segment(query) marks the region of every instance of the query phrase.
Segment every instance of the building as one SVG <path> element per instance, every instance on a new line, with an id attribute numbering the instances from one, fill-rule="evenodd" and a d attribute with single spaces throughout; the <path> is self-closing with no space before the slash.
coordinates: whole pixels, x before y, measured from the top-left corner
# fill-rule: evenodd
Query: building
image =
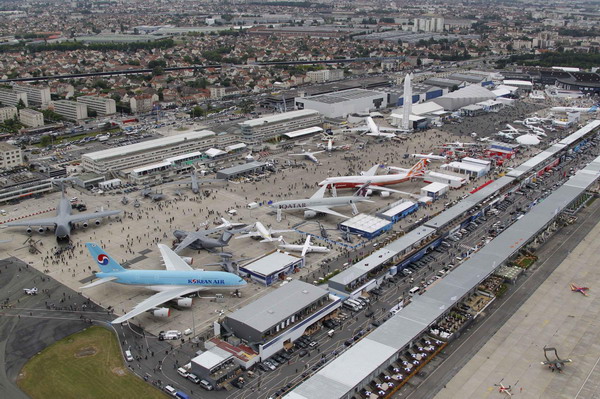
<path id="1" fill-rule="evenodd" d="M 44 115 L 40 112 L 25 108 L 20 110 L 19 111 L 19 118 L 21 123 L 26 126 L 35 128 L 36 127 L 44 126 Z"/>
<path id="2" fill-rule="evenodd" d="M 249 145 L 256 144 L 278 137 L 286 132 L 307 128 L 322 124 L 323 120 L 319 112 L 311 109 L 292 111 L 245 121 L 238 124 L 241 130 L 244 142 Z"/>
<path id="3" fill-rule="evenodd" d="M 90 109 L 91 110 L 96 111 L 97 115 L 100 116 L 111 115 L 116 113 L 116 104 L 115 100 L 108 98 L 96 96 L 82 96 L 77 98 L 77 102 L 84 104 L 88 107 L 88 113 Z"/>
<path id="4" fill-rule="evenodd" d="M 296 107 L 301 110 L 314 110 L 329 118 L 344 118 L 353 113 L 359 113 L 382 109 L 387 106 L 387 95 L 381 92 L 361 89 L 351 89 L 343 91 L 315 96 L 301 97 L 297 97 L 295 100 Z"/>
<path id="5" fill-rule="evenodd" d="M 224 87 L 219 86 L 209 87 L 210 94 L 210 98 L 220 99 L 224 97 L 226 94 L 226 88 Z"/>
<path id="6" fill-rule="evenodd" d="M 229 352 L 217 346 L 210 347 L 210 349 L 191 359 L 191 372 L 197 376 L 202 380 L 209 382 L 214 387 L 216 387 L 232 377 L 240 367 L 234 360 L 234 356 Z"/>
<path id="7" fill-rule="evenodd" d="M 406 200 L 400 200 L 393 203 L 386 207 L 381 211 L 377 212 L 377 216 L 395 223 L 414 212 L 418 210 L 419 204 L 412 201 Z"/>
<path id="8" fill-rule="evenodd" d="M 278 281 L 284 281 L 288 275 L 295 273 L 304 266 L 304 258 L 300 257 L 280 251 L 274 251 L 251 262 L 243 266 L 240 266 L 239 271 L 241 276 L 249 277 L 253 280 L 265 285 L 269 286 Z"/>
<path id="9" fill-rule="evenodd" d="M 46 110 L 51 100 L 51 95 L 49 87 L 41 86 L 25 85 L 17 84 L 13 86 L 13 91 L 19 93 L 26 93 L 29 105 L 39 107 Z"/>
<path id="10" fill-rule="evenodd" d="M 441 168 L 446 170 L 450 170 L 454 172 L 467 175 L 472 178 L 477 178 L 486 175 L 490 171 L 491 167 L 491 162 L 484 160 L 467 157 L 464 157 L 460 162 L 456 161 L 451 162 L 447 164 L 442 165 Z"/>
<path id="11" fill-rule="evenodd" d="M 380 235 L 384 232 L 392 229 L 393 225 L 392 221 L 369 215 L 365 214 L 359 214 L 341 223 L 338 226 L 341 231 L 345 231 L 359 235 L 368 239 L 374 238 Z"/>
<path id="12" fill-rule="evenodd" d="M 5 170 L 13 168 L 22 164 L 23 162 L 22 152 L 20 148 L 6 143 L 4 142 L 0 142 L 0 170 Z"/>
<path id="13" fill-rule="evenodd" d="M 444 32 L 444 17 L 434 17 L 432 18 L 415 18 L 413 22 L 413 32 Z"/>
<path id="14" fill-rule="evenodd" d="M 449 190 L 449 186 L 450 185 L 438 182 L 433 182 L 421 188 L 421 195 L 424 197 L 429 197 L 435 200 L 446 194 Z"/>
<path id="15" fill-rule="evenodd" d="M 423 179 L 424 183 L 432 183 L 437 182 L 449 185 L 451 188 L 456 189 L 461 187 L 467 183 L 467 179 L 463 177 L 435 172 L 431 171 L 427 171 Z"/>
<path id="16" fill-rule="evenodd" d="M 153 104 L 159 100 L 158 95 L 154 94 L 141 94 L 143 95 L 138 95 L 130 98 L 129 102 L 130 104 L 130 108 L 132 113 L 146 113 L 151 112 L 153 108 Z"/>
<path id="17" fill-rule="evenodd" d="M 227 168 L 219 170 L 216 175 L 217 179 L 233 179 L 255 173 L 263 172 L 268 164 L 264 163 L 255 161 L 239 165 L 237 165 Z"/>
<path id="18" fill-rule="evenodd" d="M 0 104 L 7 106 L 16 106 L 19 104 L 20 100 L 26 108 L 28 105 L 28 98 L 27 93 L 22 93 L 16 92 L 10 89 L 4 88 L 0 88 Z"/>
<path id="19" fill-rule="evenodd" d="M 87 106 L 85 104 L 73 101 L 65 100 L 60 100 L 52 102 L 54 108 L 54 112 L 62 116 L 66 119 L 70 120 L 77 121 L 88 118 L 87 110 Z"/>
<path id="20" fill-rule="evenodd" d="M 14 106 L 0 106 L 0 122 L 2 122 L 6 120 L 15 118 L 17 115 L 17 108 Z"/>
<path id="21" fill-rule="evenodd" d="M 452 92 L 440 97 L 432 99 L 432 101 L 441 106 L 446 110 L 454 111 L 471 104 L 475 104 L 486 100 L 495 99 L 496 97 L 492 92 L 480 85 L 473 84 Z"/>
<path id="22" fill-rule="evenodd" d="M 322 70 L 312 71 L 308 71 L 306 74 L 308 81 L 312 83 L 322 83 L 326 82 L 339 80 L 343 79 L 344 75 L 344 71 L 341 69 L 324 69 Z"/>
<path id="23" fill-rule="evenodd" d="M 82 159 L 82 163 L 84 170 L 102 174 L 111 171 L 115 171 L 147 164 L 151 162 L 161 161 L 167 157 L 171 157 L 189 153 L 196 151 L 202 151 L 210 148 L 215 136 L 214 132 L 204 130 L 200 131 L 188 132 L 180 134 L 125 146 L 112 148 L 95 152 L 83 154 Z"/>
<path id="24" fill-rule="evenodd" d="M 221 336 L 225 332 L 236 336 L 249 346 L 257 351 L 263 360 L 285 348 L 290 348 L 295 340 L 299 338 L 307 332 L 314 332 L 321 328 L 321 321 L 341 306 L 341 299 L 330 294 L 327 290 L 299 280 L 294 280 L 226 316 L 221 325 Z"/>

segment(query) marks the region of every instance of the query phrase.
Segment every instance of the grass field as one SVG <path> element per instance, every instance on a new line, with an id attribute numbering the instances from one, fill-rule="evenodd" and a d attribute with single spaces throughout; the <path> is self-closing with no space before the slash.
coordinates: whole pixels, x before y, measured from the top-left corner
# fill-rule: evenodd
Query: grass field
<path id="1" fill-rule="evenodd" d="M 96 399 L 105 398 L 109 399 L 124 398 L 165 398 L 166 394 L 144 382 L 130 372 L 128 368 L 123 363 L 123 358 L 116 338 L 112 332 L 100 327 L 91 327 L 86 330 L 72 335 L 61 340 L 50 346 L 28 361 L 21 371 L 17 383 L 20 388 L 33 399 L 62 398 Z"/>

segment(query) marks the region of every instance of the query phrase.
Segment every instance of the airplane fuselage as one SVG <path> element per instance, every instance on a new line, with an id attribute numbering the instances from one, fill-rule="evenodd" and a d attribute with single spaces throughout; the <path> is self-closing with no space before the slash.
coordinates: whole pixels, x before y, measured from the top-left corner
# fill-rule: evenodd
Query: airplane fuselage
<path id="1" fill-rule="evenodd" d="M 72 226 L 71 226 L 70 222 L 66 221 L 71 214 L 72 210 L 71 205 L 69 200 L 65 198 L 61 198 L 59 202 L 56 214 L 57 219 L 57 223 L 55 225 L 55 236 L 62 239 L 66 238 L 70 235 Z"/>
<path id="2" fill-rule="evenodd" d="M 291 251 L 302 252 L 304 247 L 303 245 L 289 244 L 283 244 L 278 246 L 283 249 L 285 249 Z M 330 249 L 326 247 L 316 246 L 311 246 L 307 251 L 307 253 L 313 252 L 318 253 L 323 253 L 330 252 Z"/>
<path id="3" fill-rule="evenodd" d="M 193 249 L 206 249 L 219 248 L 227 245 L 218 239 L 212 238 L 205 235 L 199 235 L 198 239 L 193 242 L 189 247 Z M 185 231 L 179 230 L 175 230 L 173 233 L 178 240 L 182 240 L 186 238 L 190 233 Z"/>
<path id="4" fill-rule="evenodd" d="M 276 209 L 288 210 L 289 209 L 303 209 L 316 206 L 324 206 L 328 207 L 348 205 L 354 203 L 369 201 L 367 198 L 356 196 L 345 196 L 343 197 L 335 197 L 316 199 L 304 199 L 281 201 L 271 204 L 270 206 Z M 336 187 L 339 187 L 336 183 Z"/>
<path id="5" fill-rule="evenodd" d="M 336 188 L 351 188 L 360 187 L 368 182 L 374 186 L 382 186 L 398 184 L 409 180 L 408 174 L 401 173 L 397 174 L 370 176 L 345 176 L 328 178 L 319 183 L 319 186 L 328 185 L 335 185 Z"/>
<path id="6" fill-rule="evenodd" d="M 96 277 L 100 278 L 113 277 L 117 278 L 112 282 L 128 285 L 138 285 L 151 287 L 156 286 L 183 287 L 218 288 L 225 288 L 245 285 L 247 283 L 241 278 L 231 273 L 216 271 L 206 271 L 192 270 L 188 271 L 168 270 L 127 270 L 129 271 L 111 272 L 100 272 L 96 273 Z"/>

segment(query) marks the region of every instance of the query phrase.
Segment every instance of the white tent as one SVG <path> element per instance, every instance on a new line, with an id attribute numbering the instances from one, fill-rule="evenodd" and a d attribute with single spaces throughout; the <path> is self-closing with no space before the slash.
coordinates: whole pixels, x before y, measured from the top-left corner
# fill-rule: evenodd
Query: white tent
<path id="1" fill-rule="evenodd" d="M 434 102 L 448 110 L 457 110 L 468 105 L 473 104 L 490 99 L 495 99 L 496 97 L 492 92 L 479 85 L 471 85 L 432 100 Z"/>
<path id="2" fill-rule="evenodd" d="M 534 145 L 538 145 L 541 141 L 536 135 L 532 134 L 526 134 L 520 136 L 516 138 L 516 140 L 519 144 L 524 145 L 530 146 Z"/>

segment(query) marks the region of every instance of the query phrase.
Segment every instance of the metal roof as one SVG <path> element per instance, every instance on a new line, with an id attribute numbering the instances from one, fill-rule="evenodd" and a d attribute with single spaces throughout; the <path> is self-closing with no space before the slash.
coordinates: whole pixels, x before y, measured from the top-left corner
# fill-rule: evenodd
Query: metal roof
<path id="1" fill-rule="evenodd" d="M 96 161 L 121 156 L 126 156 L 135 153 L 149 151 L 154 149 L 158 149 L 175 145 L 188 140 L 198 140 L 205 139 L 209 137 L 216 136 L 214 132 L 206 130 L 194 131 L 147 141 L 119 147 L 83 154 L 83 156 L 91 160 Z"/>
<path id="2" fill-rule="evenodd" d="M 373 233 L 387 226 L 391 223 L 389 220 L 384 219 L 374 216 L 366 214 L 359 214 L 345 221 L 340 223 L 340 225 L 345 227 L 352 228 L 369 233 Z"/>
<path id="3" fill-rule="evenodd" d="M 412 303 L 404 308 L 365 338 L 349 349 L 287 395 L 286 399 L 340 398 L 353 391 L 355 386 L 366 379 L 388 359 L 397 353 L 436 321 L 439 317 L 488 276 L 503 262 L 535 236 L 535 234 L 600 177 L 600 156 L 570 179 L 542 202 L 532 208 L 530 212 L 512 225 L 478 252 L 421 295 L 414 298 Z"/>
<path id="4" fill-rule="evenodd" d="M 258 331 L 265 331 L 296 313 L 307 306 L 320 298 L 329 294 L 326 290 L 299 280 L 294 280 L 254 301 L 240 309 L 227 316 L 228 319 L 235 320 L 248 326 Z"/>
<path id="5" fill-rule="evenodd" d="M 251 162 L 239 165 L 235 165 L 231 167 L 222 169 L 218 171 L 218 173 L 225 174 L 229 174 L 229 175 L 247 172 L 262 167 L 266 165 L 266 163 L 255 161 Z"/>
<path id="6" fill-rule="evenodd" d="M 262 257 L 243 266 L 240 268 L 262 275 L 267 276 L 280 271 L 291 264 L 301 260 L 301 258 L 281 251 L 276 251 L 272 253 Z"/>
<path id="7" fill-rule="evenodd" d="M 319 112 L 315 110 L 305 109 L 303 110 L 298 110 L 286 112 L 282 113 L 249 120 L 239 123 L 240 126 L 245 126 L 252 127 L 263 126 L 264 124 L 284 122 L 289 120 L 308 116 L 319 115 Z"/>
<path id="8" fill-rule="evenodd" d="M 323 132 L 323 129 L 315 126 L 316 127 L 311 127 L 294 131 L 286 133 L 283 135 L 289 138 L 294 138 L 299 137 L 310 134 L 316 133 Z"/>

